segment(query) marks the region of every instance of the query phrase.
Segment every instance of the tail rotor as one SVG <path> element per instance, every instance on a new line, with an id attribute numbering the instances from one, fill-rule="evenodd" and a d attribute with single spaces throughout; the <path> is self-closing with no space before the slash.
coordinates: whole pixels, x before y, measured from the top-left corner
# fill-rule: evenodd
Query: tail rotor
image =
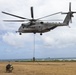
<path id="1" fill-rule="evenodd" d="M 69 2 L 69 12 L 63 12 L 60 14 L 67 14 L 69 19 L 70 23 L 72 23 L 72 17 L 74 17 L 73 14 L 76 13 L 76 12 L 71 11 L 71 2 Z"/>

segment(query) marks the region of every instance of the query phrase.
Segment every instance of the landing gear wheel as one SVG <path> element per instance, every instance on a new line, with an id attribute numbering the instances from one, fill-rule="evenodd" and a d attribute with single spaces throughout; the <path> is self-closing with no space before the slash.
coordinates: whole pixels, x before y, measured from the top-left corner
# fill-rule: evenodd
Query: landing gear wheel
<path id="1" fill-rule="evenodd" d="M 33 33 L 36 34 L 36 32 Z"/>
<path id="2" fill-rule="evenodd" d="M 22 33 L 19 33 L 19 35 L 22 35 Z"/>
<path id="3" fill-rule="evenodd" d="M 39 34 L 42 35 L 42 33 Z"/>

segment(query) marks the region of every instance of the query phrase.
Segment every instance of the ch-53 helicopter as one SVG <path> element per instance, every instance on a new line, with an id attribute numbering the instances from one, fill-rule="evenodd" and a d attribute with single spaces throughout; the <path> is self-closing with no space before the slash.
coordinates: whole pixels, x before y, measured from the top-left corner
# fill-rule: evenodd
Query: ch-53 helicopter
<path id="1" fill-rule="evenodd" d="M 30 19 L 23 17 L 12 14 L 2 11 L 2 13 L 12 16 L 22 19 L 23 20 L 5 20 L 3 21 L 10 22 L 19 22 L 30 21 L 27 23 L 22 23 L 17 32 L 19 32 L 20 36 L 22 33 L 35 33 L 33 34 L 37 33 L 41 33 L 39 34 L 42 35 L 42 33 L 47 32 L 54 29 L 55 28 L 59 26 L 67 26 L 70 24 L 68 23 L 72 21 L 72 17 L 74 17 L 73 14 L 74 13 L 76 13 L 76 12 L 71 11 L 71 2 L 69 2 L 69 11 L 68 12 L 64 12 L 64 13 L 63 12 L 59 12 L 49 15 L 36 19 L 34 19 L 33 7 L 31 7 L 31 19 Z M 64 23 L 52 23 L 46 22 L 46 23 L 40 20 L 41 19 L 51 16 L 58 14 L 60 14 L 58 13 L 64 14 L 67 14 L 63 22 Z"/>

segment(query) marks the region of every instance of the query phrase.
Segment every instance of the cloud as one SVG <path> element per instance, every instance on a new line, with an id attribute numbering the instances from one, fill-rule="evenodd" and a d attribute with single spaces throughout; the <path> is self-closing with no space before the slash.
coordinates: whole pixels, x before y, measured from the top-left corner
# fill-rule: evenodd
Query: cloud
<path id="1" fill-rule="evenodd" d="M 43 40 L 44 44 L 48 47 L 48 46 L 53 47 L 61 48 L 66 47 L 72 46 L 76 45 L 76 38 L 75 31 L 76 33 L 76 28 L 67 28 L 63 27 L 65 28 L 58 28 L 59 30 L 56 29 L 55 31 L 51 31 L 50 33 L 43 36 Z M 48 37 L 48 35 L 49 35 L 49 36 Z"/>
<path id="2" fill-rule="evenodd" d="M 16 33 L 9 32 L 7 33 L 4 35 L 3 35 L 2 39 L 3 37 L 3 41 L 12 46 L 19 47 L 24 47 L 26 43 L 27 46 L 27 43 L 32 41 L 32 36 L 30 40 L 30 35 L 28 34 L 20 36 L 20 35 Z"/>

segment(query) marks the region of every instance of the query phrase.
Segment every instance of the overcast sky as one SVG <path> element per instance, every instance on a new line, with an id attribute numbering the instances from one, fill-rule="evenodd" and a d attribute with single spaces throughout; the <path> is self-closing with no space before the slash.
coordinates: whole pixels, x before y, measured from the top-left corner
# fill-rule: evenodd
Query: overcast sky
<path id="1" fill-rule="evenodd" d="M 35 57 L 38 58 L 46 58 L 48 57 L 53 58 L 70 57 L 76 57 L 76 14 L 74 14 L 74 18 L 71 20 L 73 20 L 72 23 L 69 24 L 70 28 L 66 26 L 67 27 L 59 27 L 49 32 L 45 33 L 44 32 L 42 36 L 39 35 L 41 34 L 36 34 L 35 37 Z M 14 59 L 27 58 L 31 58 L 33 57 L 34 49 L 34 34 L 30 33 L 27 33 L 20 35 L 17 33 L 14 32 L 17 31 L 21 24 L 22 23 L 9 23 L 11 22 L 7 23 L 3 22 L 3 20 L 8 19 L 19 19 L 8 15 L 7 15 L 0 13 L 0 59 Z M 0 0 L 0 12 L 3 11 L 4 11 L 14 14 L 22 16 L 27 18 L 31 18 L 30 15 L 30 7 L 33 6 L 34 8 L 34 14 L 35 18 L 39 18 L 47 15 L 62 11 L 64 12 L 68 12 L 69 10 L 69 2 L 73 3 L 72 4 L 72 11 L 76 11 L 76 0 L 11 0 L 13 1 L 9 0 Z M 64 19 L 66 15 L 64 15 L 58 14 L 60 15 L 53 16 L 48 19 L 60 19 L 64 20 Z"/>

